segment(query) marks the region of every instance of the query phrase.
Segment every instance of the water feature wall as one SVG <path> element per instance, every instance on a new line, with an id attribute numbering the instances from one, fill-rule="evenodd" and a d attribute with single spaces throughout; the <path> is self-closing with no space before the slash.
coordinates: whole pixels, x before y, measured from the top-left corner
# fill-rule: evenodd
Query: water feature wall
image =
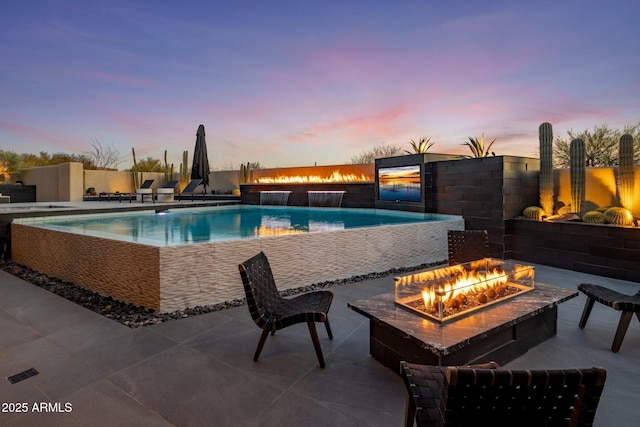
<path id="1" fill-rule="evenodd" d="M 309 192 L 342 192 L 342 198 L 339 207 L 348 208 L 375 208 L 375 182 L 355 182 L 353 183 L 315 183 L 269 184 L 256 184 L 254 183 L 241 185 L 241 200 L 242 204 L 255 205 L 261 204 L 261 193 L 268 191 L 290 191 L 287 206 L 310 206 L 309 199 Z"/>
<path id="2" fill-rule="evenodd" d="M 341 207 L 343 197 L 346 191 L 308 191 L 308 205 L 311 207 Z"/>
<path id="3" fill-rule="evenodd" d="M 260 191 L 260 205 L 274 205 L 287 206 L 291 191 Z"/>

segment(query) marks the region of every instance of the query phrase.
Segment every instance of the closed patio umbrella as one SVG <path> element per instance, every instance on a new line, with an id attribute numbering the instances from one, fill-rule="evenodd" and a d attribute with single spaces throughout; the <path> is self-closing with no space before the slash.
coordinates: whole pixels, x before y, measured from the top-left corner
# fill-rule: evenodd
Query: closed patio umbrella
<path id="1" fill-rule="evenodd" d="M 209 177 L 210 169 L 207 152 L 204 125 L 200 124 L 196 136 L 196 141 L 191 173 L 191 179 L 201 179 L 204 186 L 204 192 L 206 195 L 206 188 L 209 183 Z"/>

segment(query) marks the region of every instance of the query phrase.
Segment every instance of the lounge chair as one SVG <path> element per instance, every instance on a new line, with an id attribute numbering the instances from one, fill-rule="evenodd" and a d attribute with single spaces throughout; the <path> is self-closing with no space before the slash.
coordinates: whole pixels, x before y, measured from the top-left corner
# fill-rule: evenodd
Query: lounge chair
<path id="1" fill-rule="evenodd" d="M 320 366 L 324 369 L 325 364 L 316 329 L 315 322 L 320 322 L 325 324 L 329 339 L 333 338 L 327 315 L 333 298 L 333 293 L 329 291 L 313 291 L 288 299 L 283 298 L 278 291 L 273 276 L 268 260 L 264 252 L 261 252 L 239 265 L 240 274 L 242 279 L 250 313 L 256 325 L 263 330 L 253 360 L 257 361 L 269 333 L 274 335 L 276 331 L 297 323 L 306 322 L 309 330 Z"/>
<path id="2" fill-rule="evenodd" d="M 169 181 L 160 187 L 156 188 L 156 200 L 159 202 L 173 202 L 175 195 L 175 188 L 179 181 L 175 180 L 173 181 Z"/>
<path id="3" fill-rule="evenodd" d="M 178 183 L 180 181 L 174 180 L 173 181 L 169 181 L 160 187 L 161 188 L 168 188 L 175 189 L 175 187 Z"/>
<path id="4" fill-rule="evenodd" d="M 154 181 L 154 179 L 150 179 L 146 180 L 141 184 L 139 188 L 143 189 L 147 189 L 151 188 L 152 185 Z"/>
<path id="5" fill-rule="evenodd" d="M 519 370 L 462 367 L 442 367 L 401 362 L 401 371 L 408 392 L 404 426 L 413 426 L 415 419 L 417 426 L 457 426 L 480 425 L 506 426 L 592 426 L 606 377 L 606 370 L 600 367 L 585 369 Z"/>
<path id="6" fill-rule="evenodd" d="M 640 290 L 634 295 L 622 294 L 602 286 L 593 284 L 578 284 L 577 289 L 586 295 L 587 299 L 579 325 L 581 329 L 585 327 L 593 306 L 596 301 L 602 304 L 622 312 L 611 349 L 614 354 L 618 352 L 624 339 L 625 335 L 634 313 L 640 321 Z"/>
<path id="7" fill-rule="evenodd" d="M 139 196 L 140 196 L 141 203 L 145 203 L 144 202 L 145 197 L 150 197 L 152 202 L 156 202 L 154 200 L 153 190 L 152 192 L 151 187 L 154 181 L 154 179 L 148 179 L 143 182 L 137 190 L 136 188 L 136 199 L 138 195 Z M 145 190 L 143 191 L 138 191 L 140 190 Z M 150 191 L 145 191 L 148 190 Z"/>
<path id="8" fill-rule="evenodd" d="M 201 179 L 192 179 L 184 189 L 183 191 L 179 193 L 179 201 L 181 201 L 184 194 L 191 194 L 191 200 L 193 201 L 195 189 L 201 184 L 203 180 Z M 203 201 L 206 193 L 202 193 Z"/>
<path id="9" fill-rule="evenodd" d="M 488 231 L 484 230 L 448 230 L 448 249 L 449 265 L 461 264 L 472 261 L 487 258 L 489 257 Z"/>

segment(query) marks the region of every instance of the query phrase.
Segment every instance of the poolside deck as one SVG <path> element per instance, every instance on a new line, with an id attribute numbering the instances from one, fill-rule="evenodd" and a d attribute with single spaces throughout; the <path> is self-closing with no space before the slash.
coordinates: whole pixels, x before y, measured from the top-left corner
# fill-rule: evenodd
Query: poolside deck
<path id="1" fill-rule="evenodd" d="M 92 201 L 74 202 L 52 202 L 18 203 L 4 204 L 0 206 L 0 216 L 5 215 L 36 216 L 61 215 L 72 212 L 77 213 L 113 212 L 122 211 L 164 209 L 171 209 L 202 206 L 213 206 L 235 204 L 241 203 L 239 199 L 233 199 L 221 198 L 219 199 L 196 200 L 192 201 L 187 199 L 180 201 L 151 203 L 147 202 L 143 203 L 134 201 L 130 203 L 127 201 L 120 202 L 116 199 L 109 201 L 105 199 L 101 201 L 97 199 Z"/>
<path id="2" fill-rule="evenodd" d="M 210 425 L 317 426 L 340 425 L 382 426 L 403 425 L 405 390 L 400 376 L 378 363 L 368 353 L 368 320 L 346 307 L 348 302 L 387 292 L 394 287 L 391 277 L 333 288 L 335 297 L 330 314 L 335 337 L 332 342 L 320 331 L 327 367 L 320 370 L 305 325 L 288 328 L 267 341 L 259 362 L 252 362 L 252 356 L 260 332 L 251 321 L 246 306 L 137 329 L 130 329 L 8 274 L 0 271 L 0 395 L 2 402 L 26 402 L 30 405 L 42 402 L 72 403 L 71 413 L 0 413 L 0 424 L 10 426 L 120 425 L 125 426 L 206 426 Z M 596 420 L 598 426 L 634 426 L 639 414 L 640 386 L 637 376 L 640 365 L 640 325 L 634 321 L 618 354 L 609 351 L 619 313 L 596 306 L 586 329 L 580 330 L 577 323 L 586 297 L 580 296 L 559 306 L 558 334 L 508 365 L 515 368 L 572 367 L 604 366 L 609 374 Z M 570 288 L 583 281 L 600 283 L 626 293 L 637 290 L 636 284 L 537 265 L 537 280 Z M 41 373 L 14 385 L 3 379 L 33 367 Z"/>
<path id="3" fill-rule="evenodd" d="M 399 375 L 375 361 L 369 354 L 369 321 L 346 306 L 350 302 L 393 291 L 393 278 L 389 277 L 332 288 L 335 295 L 330 314 L 335 340 L 329 341 L 321 328 L 319 334 L 327 366 L 320 370 L 305 324 L 290 327 L 269 338 L 258 363 L 251 359 L 261 331 L 252 323 L 246 306 L 137 329 L 130 329 L 0 270 L 0 399 L 3 403 L 26 402 L 28 413 L 0 412 L 0 426 L 68 426 L 72 425 L 113 426 L 334 426 L 341 425 L 380 426 L 403 425 L 405 388 Z M 559 306 L 558 334 L 507 365 L 512 368 L 551 368 L 605 366 L 608 376 L 596 419 L 596 426 L 631 426 L 638 422 L 640 396 L 640 324 L 634 319 L 619 353 L 611 353 L 610 348 L 620 313 L 596 304 L 584 331 L 577 327 L 586 297 L 581 295 Z M 640 284 L 536 265 L 536 281 L 571 289 L 581 282 L 599 283 L 625 293 L 636 293 Z M 13 385 L 4 378 L 34 367 L 40 374 Z M 42 402 L 61 403 L 49 408 L 60 412 L 33 412 L 33 404 Z M 71 412 L 64 412 L 66 403 L 71 403 Z"/>

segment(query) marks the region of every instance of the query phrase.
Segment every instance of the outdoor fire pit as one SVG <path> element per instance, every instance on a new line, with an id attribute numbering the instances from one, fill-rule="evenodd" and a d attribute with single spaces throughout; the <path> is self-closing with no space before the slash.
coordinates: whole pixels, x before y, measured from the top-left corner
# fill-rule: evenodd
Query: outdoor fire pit
<path id="1" fill-rule="evenodd" d="M 487 258 L 458 265 L 401 276 L 395 278 L 395 304 L 420 316 L 442 323 L 458 318 L 530 291 L 534 290 L 534 267 L 507 261 Z"/>
<path id="2" fill-rule="evenodd" d="M 370 354 L 379 361 L 399 373 L 400 361 L 441 366 L 493 362 L 504 364 L 522 355 L 535 346 L 556 334 L 559 304 L 578 295 L 578 291 L 536 282 L 534 287 L 534 267 L 520 264 L 512 260 L 498 260 L 488 258 L 468 263 L 401 276 L 395 279 L 395 290 L 369 299 L 350 302 L 347 306 L 370 319 Z"/>

